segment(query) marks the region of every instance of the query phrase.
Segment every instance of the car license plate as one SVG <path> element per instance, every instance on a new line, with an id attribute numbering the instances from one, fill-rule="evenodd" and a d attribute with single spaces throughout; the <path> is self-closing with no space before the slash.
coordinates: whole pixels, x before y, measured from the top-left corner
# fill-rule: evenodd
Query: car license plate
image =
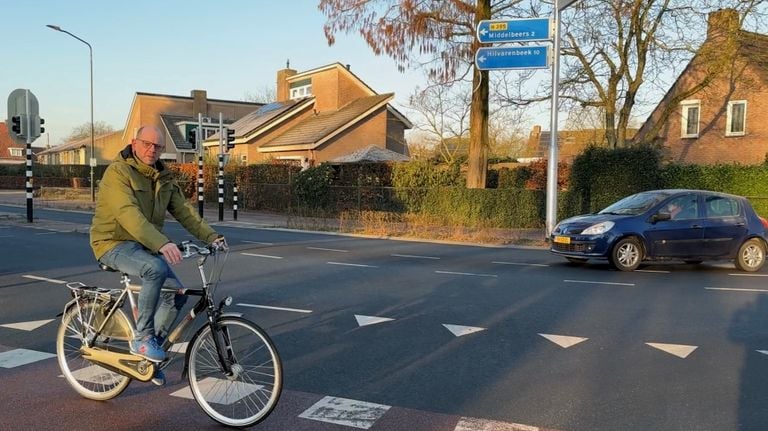
<path id="1" fill-rule="evenodd" d="M 566 244 L 570 244 L 571 242 L 571 238 L 566 236 L 555 236 L 554 238 L 554 242 L 557 243 Z"/>

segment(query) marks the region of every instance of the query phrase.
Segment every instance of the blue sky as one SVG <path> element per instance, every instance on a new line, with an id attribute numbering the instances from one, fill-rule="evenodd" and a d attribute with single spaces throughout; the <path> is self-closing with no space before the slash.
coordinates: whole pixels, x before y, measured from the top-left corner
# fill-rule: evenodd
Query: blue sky
<path id="1" fill-rule="evenodd" d="M 191 89 L 206 89 L 209 98 L 243 100 L 248 94 L 261 93 L 265 87 L 274 88 L 277 70 L 285 67 L 286 60 L 290 59 L 291 68 L 302 71 L 336 62 L 350 65 L 353 72 L 379 93 L 396 92 L 395 106 L 401 109 L 416 86 L 425 81 L 421 73 L 414 71 L 400 73 L 390 57 L 376 57 L 358 35 L 339 35 L 334 46 L 328 47 L 322 28 L 326 18 L 317 8 L 317 0 L 250 1 L 146 0 L 117 1 L 66 0 L 0 0 L 5 38 L 3 46 L 3 65 L 0 69 L 0 122 L 7 118 L 7 97 L 16 88 L 30 89 L 37 97 L 48 136 L 42 135 L 33 145 L 56 144 L 76 127 L 90 121 L 89 54 L 87 46 L 66 34 L 49 29 L 46 24 L 57 25 L 87 41 L 93 46 L 94 76 L 94 120 L 103 121 L 118 129 L 123 129 L 135 92 L 147 92 L 189 96 Z"/>

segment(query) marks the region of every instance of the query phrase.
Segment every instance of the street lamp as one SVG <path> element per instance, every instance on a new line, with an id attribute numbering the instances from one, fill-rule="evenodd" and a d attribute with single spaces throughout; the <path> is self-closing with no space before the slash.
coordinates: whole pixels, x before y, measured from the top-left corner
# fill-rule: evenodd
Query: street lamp
<path id="1" fill-rule="evenodd" d="M 74 38 L 87 45 L 89 49 L 90 67 L 90 103 L 91 131 L 90 158 L 89 162 L 90 168 L 90 183 L 91 199 L 95 203 L 94 172 L 95 156 L 94 133 L 93 97 L 93 52 L 92 47 L 88 42 L 73 34 L 55 25 L 47 25 L 47 27 L 60 32 L 65 33 Z"/>

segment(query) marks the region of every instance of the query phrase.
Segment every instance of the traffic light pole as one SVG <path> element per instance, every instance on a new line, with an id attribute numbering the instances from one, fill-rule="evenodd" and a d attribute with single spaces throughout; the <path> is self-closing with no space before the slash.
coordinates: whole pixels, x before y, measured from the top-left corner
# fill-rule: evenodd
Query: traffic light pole
<path id="1" fill-rule="evenodd" d="M 34 139 L 32 131 L 33 129 L 33 123 L 32 119 L 29 92 L 29 90 L 26 90 L 27 94 L 26 101 L 26 112 L 27 114 L 23 120 L 27 122 L 26 129 L 27 133 L 26 134 L 26 210 L 28 223 L 33 223 L 33 184 L 32 161 L 32 155 L 31 144 Z"/>
<path id="2" fill-rule="evenodd" d="M 219 141 L 218 170 L 218 221 L 223 221 L 224 209 L 224 155 L 223 150 L 225 135 L 224 137 L 225 129 L 223 126 L 223 114 L 219 113 Z"/>
<path id="3" fill-rule="evenodd" d="M 202 219 L 204 212 L 204 159 L 203 154 L 204 156 L 202 129 L 202 114 L 198 112 L 198 128 L 195 137 L 198 153 L 198 179 L 197 181 L 198 185 L 197 189 L 198 209 L 199 215 Z"/>

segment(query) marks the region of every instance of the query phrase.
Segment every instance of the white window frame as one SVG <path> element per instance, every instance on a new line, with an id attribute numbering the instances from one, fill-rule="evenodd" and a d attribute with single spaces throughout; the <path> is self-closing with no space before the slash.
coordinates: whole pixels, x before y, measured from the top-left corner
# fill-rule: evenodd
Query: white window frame
<path id="1" fill-rule="evenodd" d="M 746 133 L 747 104 L 747 100 L 736 100 L 728 102 L 725 136 L 744 136 Z M 733 110 L 733 106 L 740 104 L 744 106 L 742 130 L 736 132 L 732 131 Z"/>
<path id="2" fill-rule="evenodd" d="M 9 148 L 10 153 L 11 157 L 20 157 L 24 156 L 24 148 Z"/>
<path id="3" fill-rule="evenodd" d="M 312 95 L 312 84 L 302 86 L 293 88 L 292 87 L 291 92 L 290 99 L 298 99 Z"/>
<path id="4" fill-rule="evenodd" d="M 240 164 L 243 166 L 247 166 L 248 162 L 248 158 L 247 154 L 240 154 Z"/>
<path id="5" fill-rule="evenodd" d="M 681 138 L 698 138 L 700 129 L 701 109 L 701 105 L 700 100 L 687 100 L 680 103 L 682 111 L 681 120 Z M 688 119 L 689 111 L 692 107 L 697 109 L 698 116 L 696 124 L 696 129 L 695 133 L 688 133 L 687 127 L 688 125 Z"/>

